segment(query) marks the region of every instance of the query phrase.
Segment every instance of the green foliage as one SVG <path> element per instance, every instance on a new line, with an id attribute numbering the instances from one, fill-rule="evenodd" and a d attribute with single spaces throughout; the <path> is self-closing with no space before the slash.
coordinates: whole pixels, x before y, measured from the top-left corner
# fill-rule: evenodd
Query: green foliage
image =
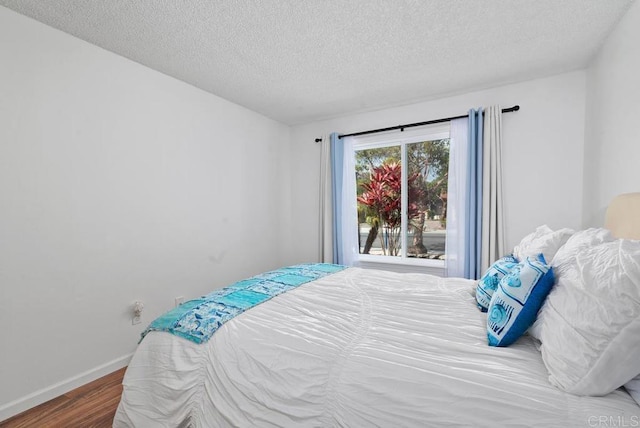
<path id="1" fill-rule="evenodd" d="M 425 194 L 424 199 L 419 202 L 422 209 L 428 212 L 428 217 L 431 218 L 437 213 L 442 212 L 442 208 L 443 202 L 441 196 L 446 195 L 448 179 L 449 147 L 449 139 L 429 141 L 407 145 L 407 160 L 410 173 L 420 173 L 419 185 L 423 186 Z"/>

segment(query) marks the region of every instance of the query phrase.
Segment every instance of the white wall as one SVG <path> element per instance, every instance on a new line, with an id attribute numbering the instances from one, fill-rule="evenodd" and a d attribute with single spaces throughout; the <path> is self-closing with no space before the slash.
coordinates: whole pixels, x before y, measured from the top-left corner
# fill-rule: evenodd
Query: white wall
<path id="1" fill-rule="evenodd" d="M 346 133 L 464 114 L 471 108 L 496 104 L 506 108 L 518 103 L 522 110 L 503 115 L 504 190 L 507 242 L 510 248 L 536 227 L 545 223 L 554 228 L 565 227 L 579 228 L 581 224 L 585 91 L 585 71 L 577 71 L 556 76 L 403 107 L 349 116 L 298 126 L 292 128 L 290 156 L 292 165 L 290 183 L 291 204 L 288 208 L 293 232 L 292 241 L 288 243 L 288 262 L 318 259 L 318 205 L 319 145 L 314 143 L 315 138 L 334 131 Z"/>
<path id="2" fill-rule="evenodd" d="M 233 281 L 281 265 L 279 201 L 283 150 L 288 149 L 289 128 L 248 110 L 0 7 L 0 420 L 41 401 L 126 364 L 145 325 L 156 316 L 173 306 L 175 296 L 194 297 Z M 130 307 L 137 298 L 146 304 L 141 324 L 132 326 Z"/>
<path id="3" fill-rule="evenodd" d="M 584 226 L 602 226 L 606 208 L 616 194 L 640 191 L 640 131 L 638 127 L 640 118 L 640 50 L 637 45 L 640 38 L 640 2 L 635 2 L 609 37 L 588 69 L 587 74 L 587 98 L 584 182 Z"/>

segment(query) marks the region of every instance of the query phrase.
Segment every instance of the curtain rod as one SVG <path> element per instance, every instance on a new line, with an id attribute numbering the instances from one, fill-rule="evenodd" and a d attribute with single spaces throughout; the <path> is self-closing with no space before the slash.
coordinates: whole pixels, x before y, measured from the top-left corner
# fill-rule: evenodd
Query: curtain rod
<path id="1" fill-rule="evenodd" d="M 402 132 L 406 128 L 421 126 L 432 124 L 441 123 L 463 118 L 468 117 L 468 115 L 461 115 L 457 116 L 427 121 L 396 126 L 352 133 L 340 135 L 339 134 L 338 138 L 342 138 L 350 136 L 357 136 L 388 131 L 400 129 Z M 501 109 L 502 113 L 506 113 L 518 111 L 520 108 L 519 104 L 509 108 Z M 315 142 L 319 142 L 323 140 L 319 138 L 315 138 Z"/>

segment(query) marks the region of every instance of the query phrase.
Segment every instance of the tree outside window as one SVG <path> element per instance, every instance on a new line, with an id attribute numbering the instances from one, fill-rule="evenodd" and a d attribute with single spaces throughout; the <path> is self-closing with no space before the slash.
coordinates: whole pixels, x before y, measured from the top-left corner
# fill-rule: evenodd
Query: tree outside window
<path id="1" fill-rule="evenodd" d="M 356 150 L 356 170 L 360 248 L 360 254 L 400 256 L 402 252 L 402 244 L 406 241 L 407 249 L 405 253 L 407 257 L 444 258 L 444 235 L 446 231 L 447 177 L 449 154 L 449 139 L 436 140 L 367 149 Z M 406 209 L 407 235 L 405 240 L 402 235 L 402 188 L 407 192 Z M 407 170 L 406 184 L 402 187 L 402 150 L 406 150 L 404 162 Z"/>

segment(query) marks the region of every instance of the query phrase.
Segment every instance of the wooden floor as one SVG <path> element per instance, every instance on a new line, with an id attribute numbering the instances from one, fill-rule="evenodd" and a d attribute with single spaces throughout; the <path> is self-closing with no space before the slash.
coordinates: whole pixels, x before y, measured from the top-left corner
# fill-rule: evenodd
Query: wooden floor
<path id="1" fill-rule="evenodd" d="M 46 427 L 65 428 L 79 427 L 86 428 L 111 427 L 122 391 L 122 384 L 125 368 L 124 368 L 99 379 L 15 416 L 0 423 L 0 428 Z"/>

